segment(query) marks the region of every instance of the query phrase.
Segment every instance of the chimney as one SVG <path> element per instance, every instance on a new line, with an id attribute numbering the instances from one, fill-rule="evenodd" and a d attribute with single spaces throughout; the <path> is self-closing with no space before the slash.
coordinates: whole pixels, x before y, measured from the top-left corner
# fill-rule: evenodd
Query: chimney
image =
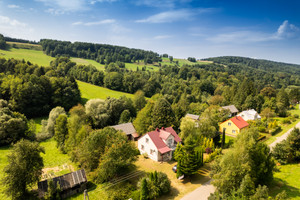
<path id="1" fill-rule="evenodd" d="M 160 129 L 156 128 L 156 131 L 159 132 L 159 130 Z"/>
<path id="2" fill-rule="evenodd" d="M 160 129 L 165 130 L 165 128 L 163 127 Z"/>

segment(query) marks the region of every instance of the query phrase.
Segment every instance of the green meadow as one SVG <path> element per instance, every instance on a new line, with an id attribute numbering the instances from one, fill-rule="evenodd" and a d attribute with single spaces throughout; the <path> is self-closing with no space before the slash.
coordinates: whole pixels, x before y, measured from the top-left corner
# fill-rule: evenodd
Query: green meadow
<path id="1" fill-rule="evenodd" d="M 107 97 L 111 97 L 118 98 L 125 95 L 127 97 L 131 98 L 135 95 L 131 94 L 117 91 L 112 90 L 102 87 L 80 81 L 77 80 L 77 83 L 81 92 L 82 103 L 85 104 L 89 99 L 93 99 L 97 98 L 105 100 Z"/>
<path id="2" fill-rule="evenodd" d="M 0 57 L 4 57 L 4 58 L 8 59 L 12 58 L 21 60 L 24 59 L 25 61 L 29 61 L 34 64 L 37 64 L 41 66 L 49 66 L 51 61 L 55 59 L 43 53 L 43 51 L 37 50 L 27 49 L 15 48 L 11 48 L 7 50 L 0 50 Z"/>
<path id="3" fill-rule="evenodd" d="M 95 66 L 97 70 L 102 71 L 106 70 L 105 69 L 105 65 L 99 63 L 94 60 L 86 59 L 72 57 L 71 60 L 72 61 L 77 63 L 78 64 L 87 65 L 91 65 Z"/>

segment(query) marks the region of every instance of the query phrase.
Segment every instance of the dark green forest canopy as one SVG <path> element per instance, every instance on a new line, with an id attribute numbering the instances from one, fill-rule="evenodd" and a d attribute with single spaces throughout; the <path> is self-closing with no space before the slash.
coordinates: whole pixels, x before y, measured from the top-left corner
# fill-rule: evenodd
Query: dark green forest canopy
<path id="1" fill-rule="evenodd" d="M 204 59 L 205 60 L 210 61 L 214 61 L 212 62 L 227 65 L 230 67 L 236 65 L 236 67 L 241 67 L 245 68 L 247 67 L 261 70 L 269 72 L 279 72 L 295 74 L 300 75 L 300 65 L 295 64 L 291 64 L 266 60 L 260 59 L 255 59 L 244 57 L 228 56 L 225 56 L 221 57 L 216 57 Z"/>
<path id="2" fill-rule="evenodd" d="M 60 55 L 76 57 L 90 59 L 95 60 L 100 63 L 104 64 L 109 64 L 109 63 L 118 61 L 130 63 L 139 60 L 143 60 L 147 62 L 145 63 L 150 63 L 157 62 L 161 60 L 160 55 L 154 52 L 118 46 L 105 44 L 100 44 L 80 42 L 74 42 L 74 43 L 67 41 L 62 41 L 46 39 L 42 39 L 39 43 L 43 46 L 43 50 L 46 54 L 54 57 Z"/>

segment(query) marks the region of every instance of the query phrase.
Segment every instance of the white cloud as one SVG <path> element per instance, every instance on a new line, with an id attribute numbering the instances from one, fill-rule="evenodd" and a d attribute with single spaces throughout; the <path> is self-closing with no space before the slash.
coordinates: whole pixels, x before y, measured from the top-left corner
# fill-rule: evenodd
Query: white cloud
<path id="1" fill-rule="evenodd" d="M 25 38 L 30 38 L 32 33 L 35 31 L 25 23 L 19 21 L 15 19 L 12 19 L 8 17 L 4 16 L 0 16 L 0 29 L 2 34 L 12 37 L 17 37 L 27 39 Z"/>
<path id="2" fill-rule="evenodd" d="M 193 0 L 132 0 L 132 4 L 133 3 L 138 6 L 146 6 L 150 7 L 165 8 L 171 8 L 180 7 L 182 3 L 184 5 L 189 3 Z"/>
<path id="3" fill-rule="evenodd" d="M 300 29 L 294 25 L 293 24 L 289 24 L 287 20 L 285 20 L 279 27 L 275 33 L 268 33 L 256 31 L 235 31 L 224 33 L 219 34 L 211 37 L 209 37 L 206 39 L 215 43 L 225 43 L 229 42 L 236 43 L 259 42 L 273 41 L 286 39 L 299 38 L 300 36 Z"/>
<path id="4" fill-rule="evenodd" d="M 159 13 L 151 16 L 145 19 L 137 20 L 135 21 L 138 23 L 168 23 L 176 21 L 184 21 L 189 20 L 196 15 L 204 13 L 213 11 L 215 9 L 209 8 L 206 8 L 202 9 L 185 9 L 169 11 Z"/>
<path id="5" fill-rule="evenodd" d="M 159 36 L 155 36 L 154 39 L 157 40 L 166 39 L 174 37 L 171 35 L 157 35 Z"/>
<path id="6" fill-rule="evenodd" d="M 64 14 L 65 12 L 69 12 L 78 11 L 86 9 L 86 4 L 85 0 L 71 0 L 73 1 L 67 0 L 36 0 L 36 1 L 44 3 L 45 7 L 46 6 L 51 8 L 47 10 L 45 10 L 49 13 L 56 15 L 60 14 Z"/>
<path id="7" fill-rule="evenodd" d="M 275 37 L 277 37 L 281 39 L 286 38 L 292 38 L 299 37 L 300 35 L 300 29 L 294 25 L 289 23 L 288 20 L 285 20 L 279 27 L 276 34 L 275 33 Z"/>
<path id="8" fill-rule="evenodd" d="M 93 5 L 98 2 L 101 3 L 106 2 L 113 3 L 111 2 L 115 2 L 118 0 L 91 0 L 90 3 L 91 4 Z"/>
<path id="9" fill-rule="evenodd" d="M 9 5 L 6 7 L 13 9 L 21 8 L 20 7 L 20 6 L 12 4 L 10 5 Z"/>
<path id="10" fill-rule="evenodd" d="M 112 19 L 107 19 L 103 20 L 90 22 L 86 22 L 84 23 L 80 21 L 72 23 L 72 25 L 76 25 L 74 26 L 78 25 L 91 26 L 99 25 L 112 24 L 116 22 L 116 20 Z"/>

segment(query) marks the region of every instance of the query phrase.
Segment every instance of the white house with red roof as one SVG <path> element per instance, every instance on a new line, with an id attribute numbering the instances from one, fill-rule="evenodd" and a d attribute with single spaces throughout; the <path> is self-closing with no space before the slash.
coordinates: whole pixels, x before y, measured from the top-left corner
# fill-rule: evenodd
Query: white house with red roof
<path id="1" fill-rule="evenodd" d="M 180 141 L 182 141 L 175 131 L 172 127 L 164 128 L 159 129 L 158 128 L 154 131 L 149 132 L 141 137 L 138 141 L 138 148 L 141 154 L 147 154 L 150 159 L 157 161 L 167 161 L 172 159 L 173 152 L 175 149 L 177 144 L 182 142 Z"/>

